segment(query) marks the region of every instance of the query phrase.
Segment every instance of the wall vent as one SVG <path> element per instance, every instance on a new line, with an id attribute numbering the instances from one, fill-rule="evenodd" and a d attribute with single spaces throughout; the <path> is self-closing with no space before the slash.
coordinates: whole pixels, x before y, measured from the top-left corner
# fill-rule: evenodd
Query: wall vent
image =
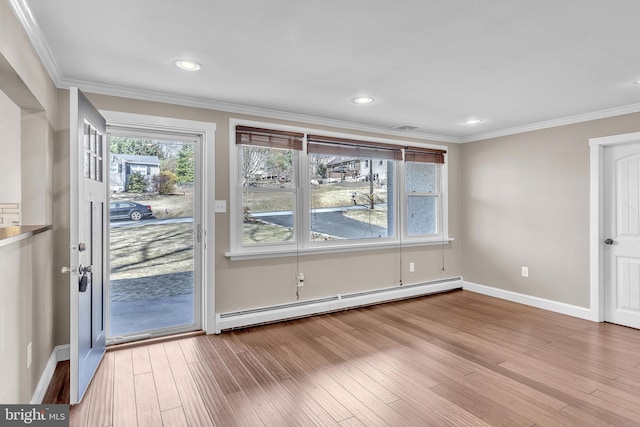
<path id="1" fill-rule="evenodd" d="M 403 131 L 408 131 L 415 130 L 419 128 L 418 126 L 406 125 L 399 125 L 394 127 L 391 129 Z"/>

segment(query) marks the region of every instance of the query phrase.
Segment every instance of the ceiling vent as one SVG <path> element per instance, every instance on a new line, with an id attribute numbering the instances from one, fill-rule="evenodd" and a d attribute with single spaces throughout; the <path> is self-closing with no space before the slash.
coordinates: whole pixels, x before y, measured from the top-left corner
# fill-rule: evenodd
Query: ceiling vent
<path id="1" fill-rule="evenodd" d="M 392 129 L 402 131 L 410 131 L 415 130 L 419 128 L 418 126 L 406 125 L 400 125 L 392 128 Z"/>

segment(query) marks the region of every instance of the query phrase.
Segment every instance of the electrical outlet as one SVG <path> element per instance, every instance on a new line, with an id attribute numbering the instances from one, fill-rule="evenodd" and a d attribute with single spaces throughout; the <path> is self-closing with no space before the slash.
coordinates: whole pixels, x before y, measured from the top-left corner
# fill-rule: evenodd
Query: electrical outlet
<path id="1" fill-rule="evenodd" d="M 32 343 L 30 342 L 27 346 L 27 366 L 28 370 L 31 366 L 32 364 Z"/>
<path id="2" fill-rule="evenodd" d="M 522 269 L 522 277 L 529 277 L 529 272 L 528 267 L 523 266 Z"/>
<path id="3" fill-rule="evenodd" d="M 300 272 L 299 274 L 298 272 L 298 281 L 297 286 L 299 287 L 303 287 L 304 285 L 304 273 Z"/>
<path id="4" fill-rule="evenodd" d="M 409 272 L 411 273 L 415 272 L 415 264 L 414 262 L 410 262 L 409 265 Z"/>
<path id="5" fill-rule="evenodd" d="M 227 207 L 226 200 L 215 200 L 215 212 L 218 213 L 226 213 L 227 209 Z"/>

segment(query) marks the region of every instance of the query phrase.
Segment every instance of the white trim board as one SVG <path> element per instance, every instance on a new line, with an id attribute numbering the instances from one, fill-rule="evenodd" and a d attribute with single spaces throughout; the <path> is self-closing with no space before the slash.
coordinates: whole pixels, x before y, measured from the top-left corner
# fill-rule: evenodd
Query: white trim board
<path id="1" fill-rule="evenodd" d="M 202 291 L 202 319 L 201 326 L 209 335 L 215 331 L 215 219 L 215 136 L 217 124 L 213 122 L 207 122 L 138 114 L 117 111 L 99 110 L 107 122 L 107 127 L 142 129 L 163 132 L 193 134 L 200 135 L 202 139 L 202 170 L 203 203 L 202 221 L 204 238 L 202 268 L 202 280 L 204 284 Z"/>
<path id="2" fill-rule="evenodd" d="M 60 345 L 55 347 L 52 352 L 42 373 L 36 389 L 32 395 L 31 404 L 41 404 L 53 376 L 58 363 L 62 361 L 70 360 L 70 346 L 68 345 Z"/>
<path id="3" fill-rule="evenodd" d="M 593 320 L 590 308 L 582 307 L 528 295 L 474 283 L 463 281 L 462 289 L 468 291 L 477 293 L 522 304 L 538 308 L 587 320 Z"/>

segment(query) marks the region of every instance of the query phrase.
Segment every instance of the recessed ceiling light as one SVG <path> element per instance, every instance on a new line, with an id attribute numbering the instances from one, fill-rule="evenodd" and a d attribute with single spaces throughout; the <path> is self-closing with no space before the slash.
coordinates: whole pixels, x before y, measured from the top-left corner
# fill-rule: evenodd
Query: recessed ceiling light
<path id="1" fill-rule="evenodd" d="M 483 121 L 482 119 L 469 119 L 465 121 L 462 123 L 468 125 L 477 124 Z"/>
<path id="2" fill-rule="evenodd" d="M 366 104 L 374 102 L 375 99 L 373 97 L 365 96 L 360 96 L 362 97 L 357 97 L 353 99 L 353 103 L 354 102 L 358 104 Z"/>
<path id="3" fill-rule="evenodd" d="M 200 69 L 201 69 L 201 65 L 199 63 L 187 60 L 177 60 L 173 62 L 175 66 L 183 70 L 190 71 L 196 71 Z"/>

